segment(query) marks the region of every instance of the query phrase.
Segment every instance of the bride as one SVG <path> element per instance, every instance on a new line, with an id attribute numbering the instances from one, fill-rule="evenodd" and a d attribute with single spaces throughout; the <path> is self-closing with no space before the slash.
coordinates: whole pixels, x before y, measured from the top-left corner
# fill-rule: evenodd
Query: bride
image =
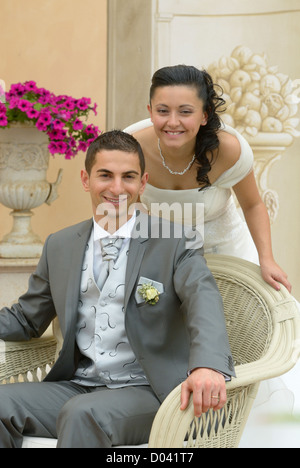
<path id="1" fill-rule="evenodd" d="M 234 129 L 221 123 L 219 112 L 226 102 L 216 93 L 210 74 L 192 66 L 179 65 L 161 68 L 153 75 L 148 108 L 151 118 L 126 128 L 125 131 L 132 133 L 141 144 L 146 160 L 146 170 L 149 174 L 149 181 L 141 200 L 154 215 L 153 206 L 163 203 L 195 204 L 200 203 L 204 205 L 204 253 L 215 253 L 236 256 L 259 264 L 265 281 L 278 290 L 282 283 L 291 293 L 291 285 L 286 274 L 274 260 L 272 248 L 269 216 L 258 191 L 253 170 L 253 153 L 247 141 Z M 232 191 L 235 195 L 243 212 L 244 221 L 237 210 Z M 276 391 L 278 386 L 278 379 L 276 379 Z"/>
<path id="2" fill-rule="evenodd" d="M 258 191 L 253 171 L 253 153 L 245 139 L 233 129 L 222 124 L 217 111 L 224 103 L 223 99 L 218 97 L 209 74 L 190 66 L 179 65 L 158 70 L 152 78 L 149 109 L 151 120 L 144 122 L 141 130 L 136 130 L 135 125 L 124 130 L 134 134 L 142 146 L 146 161 L 146 169 L 149 174 L 149 183 L 141 201 L 147 205 L 156 202 L 204 203 L 205 228 L 204 245 L 205 253 L 211 252 L 236 256 L 252 261 L 259 260 L 263 278 L 277 290 L 282 283 L 291 291 L 291 286 L 284 271 L 276 264 L 272 251 L 269 216 Z M 242 209 L 248 228 L 237 212 L 231 190 L 232 188 Z"/>

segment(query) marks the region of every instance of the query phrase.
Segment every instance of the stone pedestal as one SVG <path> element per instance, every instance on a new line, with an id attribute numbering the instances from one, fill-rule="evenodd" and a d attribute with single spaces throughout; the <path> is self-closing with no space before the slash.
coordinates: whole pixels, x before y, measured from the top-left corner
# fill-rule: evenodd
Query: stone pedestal
<path id="1" fill-rule="evenodd" d="M 26 259 L 14 258 L 16 259 L 0 259 L 0 310 L 6 306 L 10 306 L 18 301 L 20 296 L 28 290 L 28 281 L 30 276 L 35 270 L 39 260 L 38 258 Z M 43 336 L 47 335 L 52 336 L 52 324 L 47 330 Z"/>
<path id="2" fill-rule="evenodd" d="M 23 293 L 27 291 L 29 277 L 31 273 L 33 273 L 37 265 L 39 260 L 38 258 L 30 259 L 0 259 L 0 309 L 5 306 L 9 306 L 18 300 L 18 299 Z"/>

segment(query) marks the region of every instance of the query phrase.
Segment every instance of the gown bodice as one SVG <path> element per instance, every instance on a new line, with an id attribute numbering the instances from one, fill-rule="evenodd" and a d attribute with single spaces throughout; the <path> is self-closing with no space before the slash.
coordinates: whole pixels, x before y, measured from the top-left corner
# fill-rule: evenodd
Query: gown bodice
<path id="1" fill-rule="evenodd" d="M 146 205 L 152 215 L 159 215 L 164 217 L 164 213 L 171 217 L 172 221 L 181 222 L 189 204 L 203 206 L 204 218 L 204 253 L 217 253 L 237 256 L 258 263 L 257 252 L 246 224 L 238 210 L 232 194 L 232 187 L 246 177 L 253 168 L 253 153 L 248 143 L 239 133 L 229 126 L 224 126 L 223 130 L 237 137 L 240 143 L 241 151 L 239 159 L 231 168 L 226 171 L 209 187 L 201 190 L 197 188 L 185 190 L 171 190 L 158 188 L 148 183 L 141 198 L 142 203 Z M 197 210 L 194 209 L 190 224 L 197 225 Z M 161 210 L 161 203 L 175 206 L 174 210 Z M 176 208 L 175 204 L 180 204 L 181 210 Z"/>

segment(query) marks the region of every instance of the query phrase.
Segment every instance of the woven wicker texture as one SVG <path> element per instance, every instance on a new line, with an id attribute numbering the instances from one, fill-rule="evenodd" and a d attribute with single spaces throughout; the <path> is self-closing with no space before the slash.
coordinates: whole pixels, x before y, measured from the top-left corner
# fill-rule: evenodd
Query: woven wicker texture
<path id="1" fill-rule="evenodd" d="M 186 411 L 180 411 L 180 386 L 173 390 L 160 407 L 152 427 L 149 443 L 149 447 L 181 448 L 185 447 L 220 448 L 230 448 L 237 447 L 258 389 L 260 381 L 278 376 L 286 372 L 296 364 L 294 344 L 300 339 L 300 325 L 297 308 L 294 300 L 283 286 L 278 293 L 262 280 L 259 267 L 243 260 L 225 256 L 209 255 L 207 259 L 222 295 L 229 339 L 235 363 L 237 377 L 227 384 L 227 404 L 222 410 L 215 412 L 211 410 L 200 418 L 194 419 L 192 399 Z M 5 352 L 5 359 L 0 359 L 0 383 L 34 380 L 41 380 L 54 363 L 56 350 L 56 341 L 52 338 L 42 338 L 20 343 L 6 343 Z"/>
<path id="2" fill-rule="evenodd" d="M 56 341 L 53 337 L 45 338 L 43 337 L 38 339 L 34 339 L 24 342 L 6 342 L 4 345 L 5 358 L 0 360 L 0 384 L 9 383 L 33 381 L 39 381 L 43 379 L 54 363 L 54 358 L 56 350 Z"/>

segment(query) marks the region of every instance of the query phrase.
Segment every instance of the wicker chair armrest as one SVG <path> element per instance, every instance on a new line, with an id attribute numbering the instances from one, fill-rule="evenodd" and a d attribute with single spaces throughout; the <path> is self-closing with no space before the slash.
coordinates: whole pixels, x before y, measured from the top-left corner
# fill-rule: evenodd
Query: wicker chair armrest
<path id="1" fill-rule="evenodd" d="M 194 418 L 194 413 L 193 400 L 191 395 L 188 407 L 184 411 L 180 410 L 180 405 L 181 385 L 175 388 L 166 398 L 159 409 L 153 422 L 148 445 L 149 448 L 232 448 L 238 447 L 241 436 L 259 387 L 259 383 L 239 388 L 231 391 L 228 387 L 229 383 L 227 385 L 227 402 L 224 408 L 218 411 L 210 410 L 199 418 Z"/>
<path id="2" fill-rule="evenodd" d="M 271 360 L 261 359 L 255 362 L 242 365 L 236 367 L 236 378 L 233 378 L 232 381 L 227 383 L 227 390 L 232 390 L 241 387 L 243 387 L 280 376 L 284 374 L 293 368 L 295 364 L 291 358 L 289 362 L 284 362 L 278 359 L 278 361 L 275 356 Z M 278 356 L 280 358 L 282 357 Z"/>
<path id="3" fill-rule="evenodd" d="M 225 408 L 215 412 L 211 410 L 198 419 L 194 418 L 194 410 L 192 396 L 185 412 L 180 410 L 181 385 L 175 388 L 163 402 L 154 420 L 149 440 L 149 448 L 182 448 L 186 447 L 199 448 L 233 448 L 238 446 L 242 433 L 257 393 L 258 388 L 261 381 L 279 376 L 291 369 L 296 364 L 298 355 L 292 342 L 299 341 L 299 327 L 300 323 L 298 317 L 294 319 L 280 322 L 280 328 L 284 327 L 284 332 L 278 330 L 265 356 L 257 361 L 235 367 L 236 377 L 226 383 L 227 401 Z"/>
<path id="4" fill-rule="evenodd" d="M 56 340 L 51 336 L 45 336 L 47 337 L 35 338 L 28 341 L 14 342 L 2 342 L 2 349 L 0 363 L 0 383 L 12 383 L 26 381 L 41 381 L 49 371 L 55 360 L 56 346 Z"/>

